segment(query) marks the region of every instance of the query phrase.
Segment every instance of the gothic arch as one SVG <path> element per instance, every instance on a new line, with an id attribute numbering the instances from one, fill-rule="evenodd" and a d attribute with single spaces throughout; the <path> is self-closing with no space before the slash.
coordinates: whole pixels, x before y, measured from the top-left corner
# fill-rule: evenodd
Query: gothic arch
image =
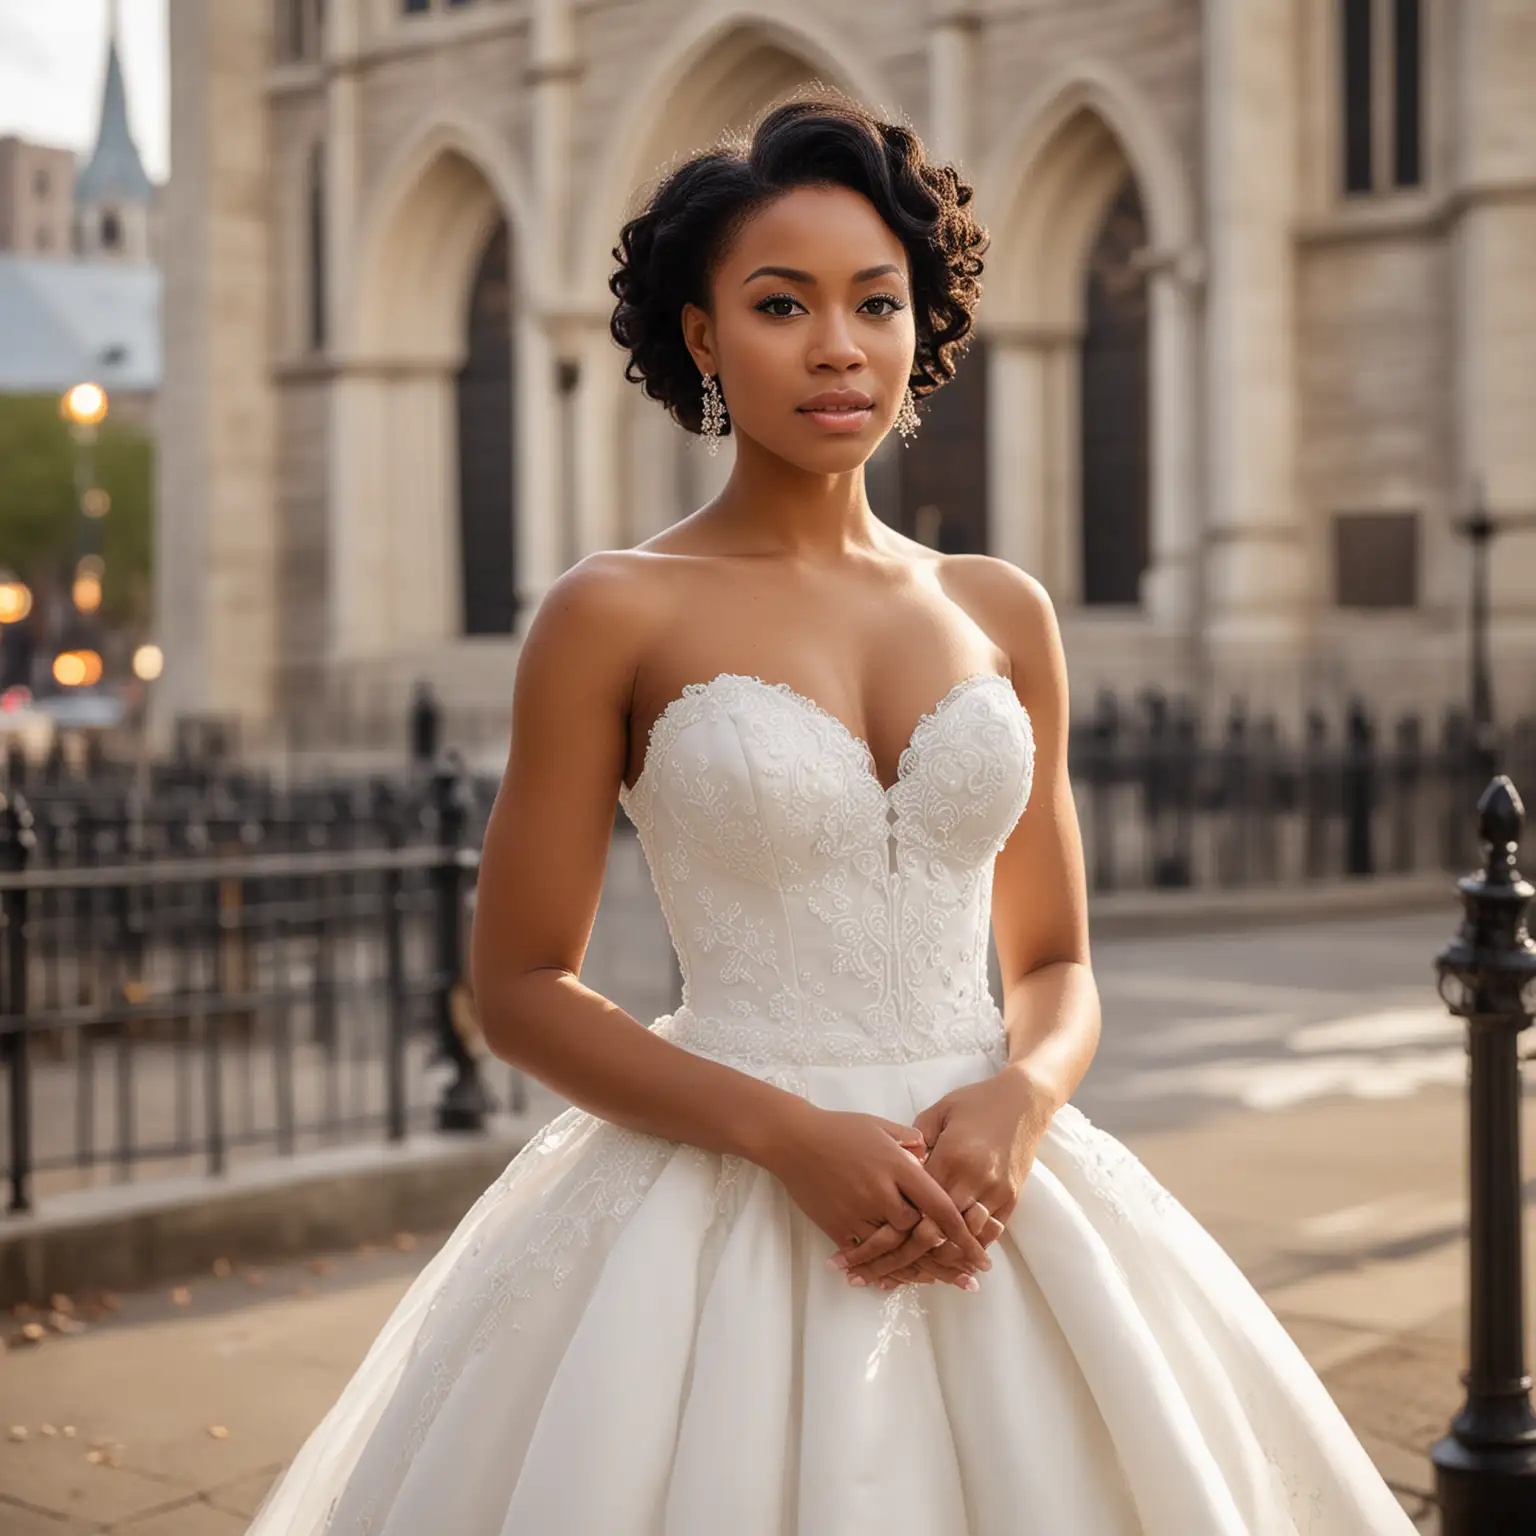
<path id="1" fill-rule="evenodd" d="M 379 656 L 399 649 L 449 643 L 467 634 L 506 633 L 513 613 L 521 506 L 528 505 L 528 470 L 518 446 L 530 429 L 517 419 L 512 402 L 528 395 L 526 335 L 535 327 L 520 296 L 528 290 L 517 238 L 525 205 L 520 181 L 505 150 L 464 120 L 435 118 L 410 135 L 381 171 L 357 225 L 357 282 L 345 310 L 346 332 L 338 349 L 331 461 L 331 609 L 335 648 L 344 655 Z"/>
<path id="2" fill-rule="evenodd" d="M 653 181 L 674 157 L 701 147 L 730 125 L 747 121 L 777 97 L 814 80 L 841 90 L 875 108 L 895 113 L 895 99 L 877 71 L 816 15 L 793 3 L 771 7 L 725 2 L 699 5 L 673 33 L 621 110 L 609 141 L 613 149 L 598 169 L 578 245 L 582 276 L 579 289 L 606 303 L 611 246 L 636 191 Z"/>
<path id="3" fill-rule="evenodd" d="M 1186 170 L 1170 135 L 1140 88 L 1112 65 L 1091 59 L 1062 68 L 1028 96 L 978 174 L 978 204 L 990 210 L 993 222 L 1008 247 L 1006 262 L 989 262 L 989 309 L 1019 301 L 1021 247 L 1015 249 L 1014 240 L 1037 224 L 1049 199 L 1069 193 L 1061 175 L 1075 154 L 1102 182 L 1115 176 L 1109 163 L 1119 156 L 1135 177 L 1145 205 L 1152 242 L 1159 251 L 1185 251 L 1195 238 L 1193 201 Z M 1011 308 L 1003 318 L 1021 318 Z"/>
<path id="4" fill-rule="evenodd" d="M 402 352 L 413 357 L 424 351 L 451 358 L 463 343 L 450 340 L 459 325 L 457 307 L 492 230 L 505 217 L 515 237 L 527 224 L 528 199 L 523 181 L 507 149 L 492 136 L 464 118 L 436 115 L 420 123 L 386 162 L 359 218 L 357 243 L 359 280 L 351 317 L 351 343 L 364 355 L 383 359 Z"/>
<path id="5" fill-rule="evenodd" d="M 1135 84 L 1107 65 L 1094 62 L 1066 69 L 1031 95 L 977 178 L 993 233 L 981 325 L 989 340 L 989 436 L 994 548 L 1041 576 L 1065 608 L 1084 602 L 1083 346 L 1089 323 L 1087 272 L 1110 213 L 1130 185 L 1149 245 L 1136 260 L 1146 274 L 1146 541 L 1150 552 L 1140 585 L 1140 615 L 1174 628 L 1193 621 L 1189 580 L 1195 539 L 1193 437 L 1196 416 L 1194 322 L 1188 278 L 1198 268 L 1191 196 L 1178 150 Z"/>

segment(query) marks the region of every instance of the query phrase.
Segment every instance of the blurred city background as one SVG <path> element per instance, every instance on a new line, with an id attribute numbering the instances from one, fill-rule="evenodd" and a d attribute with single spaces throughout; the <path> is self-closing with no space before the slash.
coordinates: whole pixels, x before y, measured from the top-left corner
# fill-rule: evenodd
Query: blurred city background
<path id="1" fill-rule="evenodd" d="M 835 8 L 792 0 L 0 0 L 0 1045 L 8 1090 L 0 1106 L 0 1291 L 18 1351 L 115 1318 L 101 1296 L 395 1236 L 406 1267 L 558 1102 L 484 1051 L 462 965 L 481 829 L 504 757 L 519 638 L 553 578 L 586 552 L 640 541 L 704 502 L 730 473 L 623 379 L 607 284 L 619 223 L 665 167 L 802 88 L 829 85 L 909 123 L 971 180 L 991 239 L 975 342 L 908 448 L 892 436 L 867 471 L 876 514 L 926 545 L 1011 559 L 1043 580 L 1061 617 L 1073 695 L 1071 766 L 1088 859 L 1107 1039 L 1080 1098 L 1138 1150 L 1265 1285 L 1417 1514 L 1432 1510 L 1426 1447 L 1455 1405 L 1465 1297 L 1464 1036 L 1434 990 L 1433 959 L 1459 920 L 1454 881 L 1481 861 L 1477 801 L 1494 772 L 1536 786 L 1536 16 L 1528 0 L 846 0 Z M 584 979 L 646 1021 L 676 1005 L 680 978 L 633 830 L 621 816 Z M 334 1370 L 221 1482 L 197 1458 L 139 1471 L 197 1506 L 192 1530 L 230 1530 L 334 1390 Z M 94 1529 L 153 1512 L 152 1489 L 62 1506 L 34 1426 L 0 1450 L 0 1531 Z"/>

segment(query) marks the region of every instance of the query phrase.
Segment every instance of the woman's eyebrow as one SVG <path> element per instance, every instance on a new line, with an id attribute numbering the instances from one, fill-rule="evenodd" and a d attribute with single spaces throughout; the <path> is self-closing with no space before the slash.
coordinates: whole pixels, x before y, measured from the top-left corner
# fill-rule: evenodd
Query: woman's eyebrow
<path id="1" fill-rule="evenodd" d="M 770 276 L 814 286 L 817 282 L 813 274 L 797 269 L 773 265 L 765 265 L 756 269 L 743 279 L 744 284 L 760 276 Z M 887 263 L 854 272 L 852 280 L 856 283 L 887 275 L 902 275 L 897 264 Z"/>

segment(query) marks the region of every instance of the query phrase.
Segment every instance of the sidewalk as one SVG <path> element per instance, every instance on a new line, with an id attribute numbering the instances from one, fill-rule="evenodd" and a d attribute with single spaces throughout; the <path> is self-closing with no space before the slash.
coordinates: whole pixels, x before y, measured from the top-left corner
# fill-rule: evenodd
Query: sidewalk
<path id="1" fill-rule="evenodd" d="M 399 1245 L 257 1272 L 242 1270 L 132 1297 L 80 1334 L 15 1345 L 0 1363 L 0 1530 L 7 1536 L 75 1536 L 98 1530 L 145 1536 L 237 1536 L 271 1480 L 331 1402 L 434 1242 L 401 1234 Z M 1464 1340 L 1463 1098 L 1448 1089 L 1395 1100 L 1328 1099 L 1267 1115 L 1232 1110 L 1190 1126 L 1125 1139 L 1213 1233 L 1258 1286 L 1317 1369 L 1421 1530 L 1433 1531 L 1431 1446 L 1460 1404 Z M 25 1438 L 3 1438 L 10 1425 L 26 1429 Z"/>

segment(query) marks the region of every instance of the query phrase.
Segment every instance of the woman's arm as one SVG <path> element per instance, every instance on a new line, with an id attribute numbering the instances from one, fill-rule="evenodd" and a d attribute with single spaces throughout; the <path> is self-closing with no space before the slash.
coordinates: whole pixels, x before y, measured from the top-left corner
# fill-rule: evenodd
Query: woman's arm
<path id="1" fill-rule="evenodd" d="M 552 584 L 524 638 L 514 682 L 510 754 L 485 835 L 471 943 L 473 986 L 488 1047 L 574 1103 L 607 1120 L 662 1137 L 760 1161 L 806 1103 L 793 1094 L 682 1049 L 663 1039 L 578 979 L 600 897 L 627 748 L 633 661 L 653 619 L 649 601 L 620 554 L 600 553 L 573 565 Z"/>
<path id="2" fill-rule="evenodd" d="M 1100 1003 L 1090 961 L 1087 892 L 1081 836 L 1068 770 L 1069 700 L 1067 670 L 1057 619 L 1048 593 L 1032 576 L 997 561 L 999 584 L 1013 588 L 1007 641 L 1017 693 L 1030 715 L 1037 746 L 1029 805 L 995 861 L 992 912 L 1010 1054 L 1007 1072 L 1019 1077 L 1050 1113 L 1071 1097 L 1091 1064 L 1100 1036 Z"/>

